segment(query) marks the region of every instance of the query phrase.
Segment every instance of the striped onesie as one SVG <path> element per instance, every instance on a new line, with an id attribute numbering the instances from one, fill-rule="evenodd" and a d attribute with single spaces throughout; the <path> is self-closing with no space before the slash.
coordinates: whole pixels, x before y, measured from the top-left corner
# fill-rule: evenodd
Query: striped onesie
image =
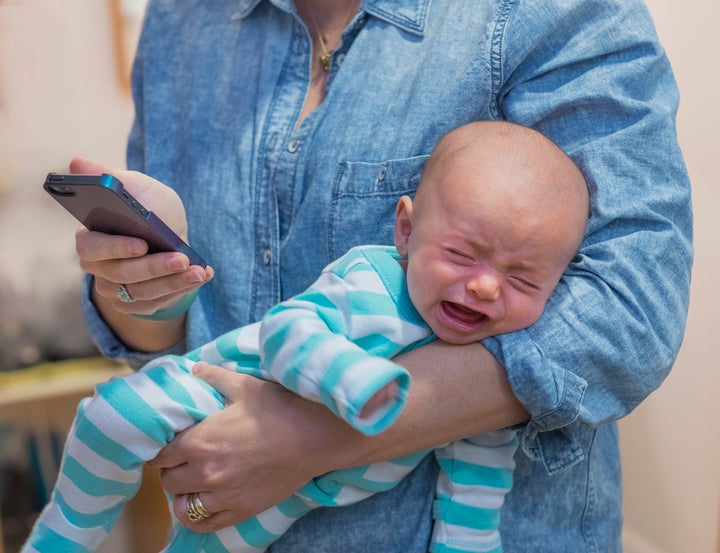
<path id="1" fill-rule="evenodd" d="M 95 550 L 108 534 L 124 505 L 139 488 L 144 462 L 153 458 L 176 434 L 224 407 L 223 396 L 189 372 L 198 359 L 281 384 L 303 397 L 326 405 L 332 412 L 365 434 L 378 434 L 394 422 L 405 404 L 410 378 L 406 370 L 388 359 L 436 338 L 411 304 L 397 252 L 392 247 L 368 246 L 355 248 L 326 268 L 311 288 L 270 310 L 262 322 L 241 327 L 183 356 L 163 356 L 145 366 L 139 372 L 98 385 L 93 397 L 82 400 L 66 443 L 58 479 L 51 500 L 39 517 L 22 553 L 84 553 Z M 511 485 L 517 439 L 513 430 L 499 430 L 452 443 L 433 450 L 441 468 L 433 511 L 434 529 L 430 551 L 435 553 L 500 552 L 499 510 Z M 257 516 L 212 534 L 193 532 L 173 520 L 171 537 L 164 553 L 258 553 L 264 551 L 298 519 L 315 507 L 348 505 L 395 486 L 429 451 L 422 451 L 398 459 L 329 473 L 315 478 L 294 495 Z M 359 416 L 366 401 L 392 380 L 398 384 L 397 398 L 365 417 Z"/>

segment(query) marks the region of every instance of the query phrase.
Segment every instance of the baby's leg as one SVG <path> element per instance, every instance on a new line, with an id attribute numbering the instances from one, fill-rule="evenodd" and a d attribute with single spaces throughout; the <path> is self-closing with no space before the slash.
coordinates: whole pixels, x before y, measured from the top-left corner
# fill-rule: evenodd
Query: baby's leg
<path id="1" fill-rule="evenodd" d="M 41 514 L 22 553 L 84 552 L 95 550 L 106 537 L 117 519 L 125 502 L 134 495 L 139 487 L 144 463 L 152 458 L 180 431 L 194 424 L 223 407 L 222 398 L 216 391 L 189 373 L 193 362 L 177 357 L 164 357 L 139 372 L 98 385 L 94 396 L 81 402 L 65 446 L 58 479 L 50 501 Z"/>
<path id="2" fill-rule="evenodd" d="M 511 490 L 514 465 L 514 454 L 517 448 L 518 440 L 515 432 L 510 430 L 501 430 L 478 435 L 434 450 L 441 469 L 438 479 L 437 494 L 433 509 L 434 525 L 431 547 L 432 553 L 502 553 L 502 548 L 499 531 L 500 511 L 506 495 Z"/>
<path id="3" fill-rule="evenodd" d="M 423 450 L 396 459 L 348 469 L 337 470 L 315 478 L 296 494 L 313 507 L 321 506 L 328 507 L 349 505 L 365 499 L 376 493 L 392 489 L 419 464 L 430 450 Z"/>
<path id="4" fill-rule="evenodd" d="M 233 527 L 223 529 L 213 534 L 203 534 L 206 538 L 202 551 L 237 553 L 259 553 L 265 550 L 278 539 L 300 518 L 315 508 L 321 506 L 340 506 L 349 505 L 367 498 L 376 493 L 390 489 L 399 483 L 402 478 L 412 471 L 428 452 L 424 451 L 409 455 L 399 459 L 366 466 L 332 472 L 314 479 L 294 495 L 268 510 Z M 188 529 L 180 528 L 175 541 L 164 553 L 186 553 L 201 549 L 189 549 L 188 544 L 192 537 L 188 536 Z"/>

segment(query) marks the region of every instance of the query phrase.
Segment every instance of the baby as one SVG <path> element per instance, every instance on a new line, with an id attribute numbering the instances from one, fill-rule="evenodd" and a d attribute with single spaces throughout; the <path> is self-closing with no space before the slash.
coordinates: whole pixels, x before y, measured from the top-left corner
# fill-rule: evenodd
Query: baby
<path id="1" fill-rule="evenodd" d="M 99 385 L 93 398 L 82 400 L 66 445 L 58 483 L 21 553 L 91 552 L 105 539 L 125 503 L 139 488 L 143 463 L 151 459 L 179 432 L 224 407 L 223 396 L 190 373 L 195 362 L 204 361 L 278 383 L 308 399 L 325 404 L 335 414 L 365 434 L 380 433 L 396 420 L 406 402 L 410 375 L 390 358 L 438 338 L 452 344 L 467 344 L 534 324 L 582 241 L 589 209 L 586 185 L 580 171 L 556 145 L 536 131 L 506 122 L 476 122 L 455 129 L 442 138 L 430 156 L 414 199 L 404 195 L 396 205 L 395 246 L 358 246 L 327 267 L 308 290 L 272 308 L 262 321 L 236 329 L 182 357 L 165 355 L 134 374 Z M 432 449 L 441 469 L 433 512 L 435 518 L 431 552 L 500 552 L 499 513 L 505 496 L 511 488 L 517 439 L 513 430 L 503 428 Z M 403 458 L 320 475 L 288 499 L 251 519 L 213 533 L 196 533 L 174 521 L 166 552 L 262 552 L 283 534 L 293 522 L 317 506 L 347 505 L 393 487 L 431 451 L 422 451 Z M 213 516 L 213 505 L 199 492 L 187 497 L 187 516 L 192 522 Z"/>

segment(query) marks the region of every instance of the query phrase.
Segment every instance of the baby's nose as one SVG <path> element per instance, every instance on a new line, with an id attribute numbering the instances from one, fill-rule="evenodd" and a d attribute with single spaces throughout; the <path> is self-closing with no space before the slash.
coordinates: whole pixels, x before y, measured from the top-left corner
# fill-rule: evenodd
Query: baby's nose
<path id="1" fill-rule="evenodd" d="M 486 301 L 496 301 L 500 295 L 500 284 L 498 278 L 489 272 L 483 272 L 483 273 L 476 275 L 467 282 L 467 290 L 480 299 Z"/>

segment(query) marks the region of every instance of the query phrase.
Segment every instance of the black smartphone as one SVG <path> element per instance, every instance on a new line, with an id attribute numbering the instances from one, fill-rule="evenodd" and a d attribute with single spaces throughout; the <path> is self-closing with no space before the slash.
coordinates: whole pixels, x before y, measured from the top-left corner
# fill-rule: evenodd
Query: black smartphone
<path id="1" fill-rule="evenodd" d="M 129 236 L 140 238 L 148 243 L 149 253 L 175 251 L 186 254 L 191 264 L 206 267 L 206 262 L 156 215 L 142 205 L 126 190 L 118 179 L 108 174 L 96 175 L 80 175 L 49 173 L 44 184 L 44 189 L 82 224 L 89 229 L 109 234 Z"/>

